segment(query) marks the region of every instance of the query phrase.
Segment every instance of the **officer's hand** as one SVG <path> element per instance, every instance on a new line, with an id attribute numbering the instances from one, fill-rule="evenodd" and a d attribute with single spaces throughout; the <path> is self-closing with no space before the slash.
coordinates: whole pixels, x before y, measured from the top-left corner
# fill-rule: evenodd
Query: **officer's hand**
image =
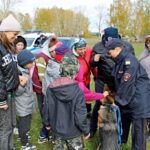
<path id="1" fill-rule="evenodd" d="M 110 92 L 106 91 L 104 92 L 103 93 L 104 97 L 108 96 L 110 94 L 108 93 Z"/>
<path id="2" fill-rule="evenodd" d="M 6 104 L 4 105 L 0 105 L 0 109 L 8 110 L 6 109 L 8 109 L 8 105 Z"/>
<path id="3" fill-rule="evenodd" d="M 86 140 L 90 138 L 90 132 L 88 135 L 83 138 Z"/>
<path id="4" fill-rule="evenodd" d="M 25 86 L 27 82 L 27 78 L 23 76 L 19 76 L 20 85 L 23 86 Z"/>
<path id="5" fill-rule="evenodd" d="M 100 59 L 101 54 L 100 56 L 100 54 L 96 54 L 94 57 L 94 62 L 98 62 Z"/>

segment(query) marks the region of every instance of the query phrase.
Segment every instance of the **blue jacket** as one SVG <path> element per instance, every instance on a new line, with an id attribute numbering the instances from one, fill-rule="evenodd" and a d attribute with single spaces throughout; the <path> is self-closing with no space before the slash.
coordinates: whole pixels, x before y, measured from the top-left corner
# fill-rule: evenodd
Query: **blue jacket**
<path id="1" fill-rule="evenodd" d="M 138 61 L 129 51 L 124 48 L 121 52 L 114 60 L 115 60 L 116 64 L 112 72 L 112 76 L 113 75 L 115 79 L 116 93 L 116 98 L 115 96 L 117 103 L 121 106 L 121 110 L 126 113 L 129 113 L 132 119 L 143 118 L 145 118 L 150 117 L 150 104 L 149 100 L 150 94 L 150 84 L 148 76 L 145 70 Z"/>

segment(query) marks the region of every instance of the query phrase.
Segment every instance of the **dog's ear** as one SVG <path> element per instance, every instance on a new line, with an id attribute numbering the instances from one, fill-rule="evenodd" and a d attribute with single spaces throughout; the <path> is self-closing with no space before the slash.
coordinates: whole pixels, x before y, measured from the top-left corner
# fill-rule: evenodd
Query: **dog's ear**
<path id="1" fill-rule="evenodd" d="M 104 91 L 110 91 L 109 86 L 106 84 L 104 84 L 103 92 Z"/>
<path id="2" fill-rule="evenodd" d="M 112 93 L 108 85 L 106 84 L 104 84 L 104 91 L 108 91 L 109 93 L 109 95 L 105 98 L 104 103 L 114 103 L 114 95 L 112 95 Z"/>

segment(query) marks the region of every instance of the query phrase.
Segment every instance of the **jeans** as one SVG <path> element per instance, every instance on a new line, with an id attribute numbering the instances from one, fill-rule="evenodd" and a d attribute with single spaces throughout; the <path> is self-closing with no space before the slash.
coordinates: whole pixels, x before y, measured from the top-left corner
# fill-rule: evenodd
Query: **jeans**
<path id="1" fill-rule="evenodd" d="M 13 97 L 9 95 L 7 98 L 7 102 L 8 108 L 7 110 L 1 109 L 0 110 L 0 150 L 12 150 L 13 148 L 13 128 L 15 127 L 16 121 L 16 120 L 15 103 Z"/>

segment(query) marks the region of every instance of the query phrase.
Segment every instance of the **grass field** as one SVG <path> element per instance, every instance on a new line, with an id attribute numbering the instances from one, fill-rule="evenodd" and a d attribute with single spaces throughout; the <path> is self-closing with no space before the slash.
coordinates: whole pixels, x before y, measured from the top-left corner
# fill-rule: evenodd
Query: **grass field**
<path id="1" fill-rule="evenodd" d="M 33 117 L 31 131 L 30 130 L 31 139 L 31 143 L 36 145 L 37 146 L 37 150 L 53 150 L 52 145 L 53 144 L 49 142 L 42 144 L 38 144 L 37 142 L 38 138 L 41 125 L 41 122 L 39 114 L 37 107 L 36 105 L 36 109 L 34 113 L 33 112 Z M 85 144 L 86 150 L 96 150 L 97 147 L 99 142 L 97 133 L 94 138 L 87 141 L 85 141 Z M 133 43 L 134 49 L 135 47 L 136 56 L 138 57 L 142 50 L 143 50 L 144 46 L 144 44 L 142 43 Z M 92 39 L 87 39 L 87 41 L 88 45 L 92 46 L 100 40 L 98 38 L 94 38 Z M 131 150 L 131 137 L 130 137 L 127 145 L 124 145 L 124 146 L 119 149 L 121 150 Z M 16 140 L 16 136 L 15 139 L 15 144 L 16 150 L 20 150 L 20 143 Z M 150 142 L 148 142 L 147 146 L 147 150 L 150 150 Z M 91 84 L 93 85 L 93 81 Z"/>

